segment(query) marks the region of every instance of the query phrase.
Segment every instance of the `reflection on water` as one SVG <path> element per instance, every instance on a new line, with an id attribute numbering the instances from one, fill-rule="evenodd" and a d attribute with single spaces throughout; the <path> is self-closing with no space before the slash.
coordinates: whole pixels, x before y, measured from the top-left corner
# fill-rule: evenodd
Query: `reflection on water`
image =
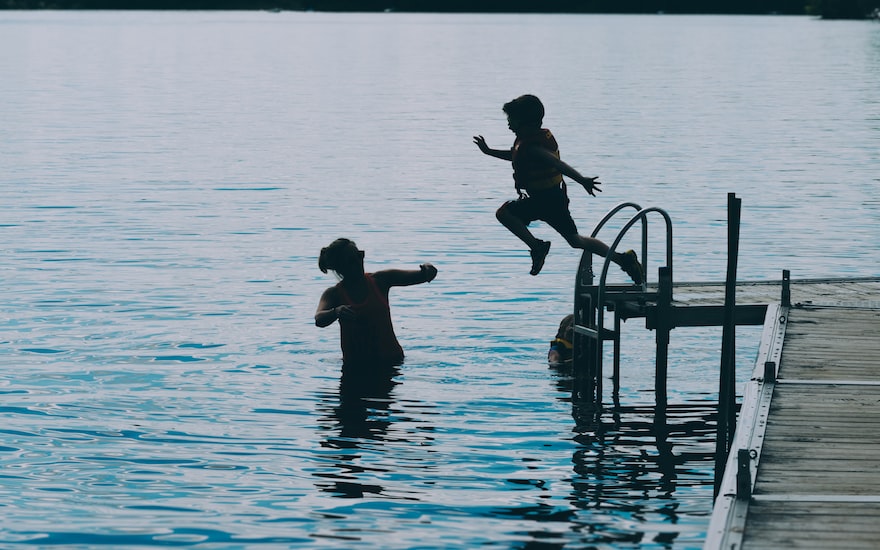
<path id="1" fill-rule="evenodd" d="M 546 369 L 546 344 L 570 306 L 578 254 L 557 242 L 540 277 L 528 276 L 528 256 L 492 214 L 513 192 L 508 165 L 483 161 L 470 136 L 483 131 L 493 144 L 512 143 L 500 105 L 520 93 L 537 93 L 548 106 L 547 125 L 567 144 L 563 158 L 607 182 L 601 197 L 572 193 L 572 212 L 584 232 L 612 205 L 629 200 L 669 210 L 674 224 L 677 280 L 721 280 L 724 272 L 724 200 L 731 190 L 744 197 L 740 271 L 746 279 L 765 279 L 791 268 L 793 277 L 876 275 L 877 180 L 878 26 L 856 22 L 825 23 L 805 18 L 527 15 L 347 14 L 233 12 L 8 12 L 1 23 L 0 78 L 0 230 L 6 244 L 0 291 L 3 370 L 0 374 L 0 545 L 165 546 L 200 542 L 202 548 L 299 547 L 598 547 L 699 548 L 711 508 L 718 347 L 701 330 L 676 333 L 670 355 L 669 408 L 655 412 L 651 393 L 653 344 L 639 326 L 627 325 L 625 394 L 598 412 L 571 400 L 570 373 Z M 365 380 L 339 376 L 338 340 L 313 327 L 312 311 L 327 282 L 317 269 L 315 257 L 330 235 L 352 237 L 392 266 L 434 261 L 442 271 L 436 282 L 393 297 L 395 327 L 409 358 L 398 370 Z M 554 37 L 553 56 L 537 56 L 520 40 L 522 33 Z"/>
<path id="2" fill-rule="evenodd" d="M 368 471 L 381 473 L 389 471 L 384 468 L 363 466 L 358 463 L 366 441 L 373 442 L 373 452 L 380 448 L 392 421 L 390 417 L 391 393 L 396 383 L 393 378 L 400 374 L 398 367 L 388 367 L 369 372 L 344 373 L 341 377 L 337 394 L 321 395 L 320 409 L 330 415 L 322 417 L 322 429 L 330 432 L 321 444 L 325 448 L 338 450 L 338 453 L 331 453 L 325 457 L 335 461 L 338 472 L 330 473 L 316 473 L 317 476 L 329 480 L 315 484 L 320 490 L 343 498 L 362 498 L 367 494 L 380 495 L 384 489 L 380 485 L 360 483 L 358 474 Z"/>
<path id="3" fill-rule="evenodd" d="M 574 381 L 570 366 L 554 366 L 555 378 L 560 400 L 571 402 L 574 425 L 574 439 L 579 445 L 572 458 L 574 474 L 571 481 L 571 498 L 573 505 L 582 510 L 614 510 L 631 521 L 591 522 L 585 526 L 595 543 L 653 543 L 664 545 L 673 543 L 680 534 L 675 526 L 680 523 L 679 513 L 691 491 L 707 491 L 714 480 L 705 465 L 714 458 L 716 411 L 712 402 L 697 402 L 669 405 L 662 404 L 633 406 L 622 405 L 617 394 L 599 410 L 591 403 L 574 402 Z M 632 523 L 644 523 L 644 529 L 634 531 L 624 527 Z"/>
<path id="4" fill-rule="evenodd" d="M 366 474 L 373 481 L 385 475 L 392 476 L 394 472 L 394 457 L 384 457 L 384 443 L 391 441 L 409 442 L 406 434 L 388 433 L 394 421 L 408 423 L 413 420 L 400 415 L 394 408 L 393 389 L 400 383 L 395 379 L 401 374 L 398 366 L 377 366 L 369 369 L 344 369 L 336 392 L 319 394 L 318 410 L 321 414 L 320 429 L 326 435 L 321 442 L 321 447 L 332 452 L 322 454 L 323 458 L 333 462 L 333 471 L 316 473 L 323 481 L 315 484 L 320 490 L 342 498 L 362 498 L 366 495 L 381 495 L 384 489 L 380 484 L 362 482 Z M 370 465 L 365 464 L 364 455 L 369 455 Z"/>
<path id="5" fill-rule="evenodd" d="M 338 405 L 333 408 L 333 417 L 338 423 L 339 437 L 330 444 L 343 448 L 356 445 L 356 439 L 367 439 L 382 440 L 390 424 L 389 411 L 392 403 L 391 392 L 398 383 L 393 379 L 400 374 L 399 367 L 381 367 L 367 373 L 344 371 L 340 379 L 338 395 Z"/>
<path id="6" fill-rule="evenodd" d="M 485 486 L 485 502 L 464 500 L 447 504 L 443 516 L 511 522 L 506 548 L 528 548 L 537 543 L 546 548 L 564 548 L 574 544 L 613 545 L 653 545 L 659 548 L 699 546 L 694 542 L 704 527 L 693 520 L 708 515 L 709 508 L 698 503 L 711 497 L 713 478 L 707 466 L 713 462 L 715 418 L 713 403 L 706 401 L 675 404 L 662 408 L 650 405 L 625 405 L 615 399 L 602 410 L 572 402 L 573 387 L 570 367 L 558 366 L 548 369 L 548 382 L 555 387 L 555 401 L 564 404 L 571 416 L 556 419 L 561 426 L 570 426 L 569 467 L 560 471 L 562 462 L 552 449 L 564 441 L 546 441 L 546 454 L 523 459 L 522 470 L 504 471 L 511 467 L 496 456 L 497 464 L 485 464 L 485 479 L 469 481 Z M 463 481 L 464 472 L 444 468 L 443 456 L 479 451 L 473 434 L 461 429 L 457 449 L 446 448 L 418 455 L 407 468 L 406 461 L 418 449 L 434 446 L 433 429 L 406 412 L 418 410 L 444 415 L 424 402 L 399 402 L 398 392 L 407 382 L 397 367 L 378 374 L 341 377 L 334 390 L 319 393 L 321 455 L 327 466 L 314 474 L 318 490 L 333 497 L 367 502 L 386 501 L 389 509 L 396 509 L 410 501 L 417 516 L 425 505 L 436 514 L 445 507 L 430 502 Z M 331 508 L 340 519 L 356 522 L 359 507 Z M 401 491 L 401 480 L 406 480 L 409 468 L 418 473 L 419 484 Z M 503 505 L 495 501 L 500 494 L 506 494 Z M 498 432 L 499 446 L 505 436 Z"/>

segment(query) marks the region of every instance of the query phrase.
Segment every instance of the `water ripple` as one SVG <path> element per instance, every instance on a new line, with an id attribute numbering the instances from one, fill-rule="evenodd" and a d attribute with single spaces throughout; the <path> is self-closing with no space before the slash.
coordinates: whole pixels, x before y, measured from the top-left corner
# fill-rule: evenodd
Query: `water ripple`
<path id="1" fill-rule="evenodd" d="M 784 267 L 795 277 L 878 274 L 877 119 L 880 78 L 877 34 L 870 25 L 799 18 L 438 15 L 223 12 L 63 12 L 4 13 L 0 49 L 21 54 L 0 57 L 1 100 L 0 203 L 4 243 L 0 436 L 0 547 L 325 548 L 700 548 L 712 502 L 719 330 L 676 329 L 670 351 L 669 408 L 656 414 L 653 391 L 654 335 L 633 319 L 624 325 L 621 394 L 598 412 L 572 400 L 572 373 L 546 367 L 546 349 L 570 303 L 578 255 L 542 223 L 533 226 L 539 237 L 556 239 L 540 278 L 528 276 L 528 250 L 498 224 L 493 212 L 514 194 L 509 167 L 480 155 L 469 136 L 482 132 L 496 148 L 512 143 L 500 105 L 520 92 L 526 70 L 548 106 L 547 120 L 572 165 L 602 177 L 604 193 L 594 199 L 569 186 L 572 211 L 582 232 L 613 204 L 629 200 L 667 209 L 674 220 L 675 273 L 678 280 L 720 280 L 725 272 L 726 196 L 731 190 L 744 197 L 740 273 L 744 279 L 777 278 Z M 362 381 L 340 376 L 339 328 L 313 326 L 318 296 L 336 280 L 317 269 L 318 252 L 338 235 L 356 239 L 371 270 L 435 262 L 441 273 L 433 283 L 391 291 L 396 332 L 408 356 L 397 372 Z M 756 354 L 760 329 L 738 331 L 737 360 L 742 383 Z M 553 58 L 517 55 L 522 33 L 555 36 Z M 655 273 L 665 245 L 653 222 L 649 274 Z M 473 82 L 489 83 L 475 95 Z"/>

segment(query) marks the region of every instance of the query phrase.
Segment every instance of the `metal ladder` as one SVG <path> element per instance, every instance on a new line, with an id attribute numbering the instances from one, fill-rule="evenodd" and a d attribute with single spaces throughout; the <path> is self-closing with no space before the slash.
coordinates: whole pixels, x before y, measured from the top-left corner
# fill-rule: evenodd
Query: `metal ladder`
<path id="1" fill-rule="evenodd" d="M 609 248 L 609 254 L 604 258 L 598 284 L 594 284 L 594 275 L 592 267 L 592 253 L 585 250 L 582 254 L 575 280 L 572 372 L 574 376 L 574 392 L 573 399 L 582 404 L 590 404 L 601 408 L 604 341 L 612 341 L 614 345 L 614 396 L 619 390 L 620 358 L 620 321 L 630 317 L 644 316 L 644 304 L 657 301 L 658 290 L 649 290 L 647 282 L 648 248 L 648 215 L 655 213 L 664 218 L 666 230 L 666 266 L 660 270 L 669 280 L 667 285 L 671 292 L 672 255 L 672 226 L 670 216 L 663 210 L 656 207 L 643 208 L 636 203 L 626 202 L 618 205 L 607 213 L 594 228 L 591 237 L 596 238 L 601 229 L 619 213 L 627 209 L 632 209 L 636 211 L 621 229 Z M 611 261 L 611 257 L 626 234 L 638 222 L 641 226 L 641 249 L 640 260 L 645 271 L 642 285 L 607 285 L 606 280 Z M 605 328 L 605 310 L 615 313 L 613 328 Z M 665 389 L 665 372 L 663 384 Z"/>

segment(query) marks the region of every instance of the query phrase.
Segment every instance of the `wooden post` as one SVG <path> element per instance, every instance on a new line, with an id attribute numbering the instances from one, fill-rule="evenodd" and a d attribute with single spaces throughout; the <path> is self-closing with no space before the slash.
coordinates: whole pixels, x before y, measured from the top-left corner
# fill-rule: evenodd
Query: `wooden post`
<path id="1" fill-rule="evenodd" d="M 764 382 L 769 383 L 775 383 L 776 379 L 776 363 L 772 361 L 766 361 L 764 364 Z"/>
<path id="2" fill-rule="evenodd" d="M 595 350 L 592 337 L 576 332 L 573 334 L 572 365 L 573 382 L 572 387 L 572 399 L 574 404 L 585 404 L 592 408 L 594 402 L 595 385 L 592 378 Z M 595 294 L 591 291 L 594 280 L 594 276 L 592 268 L 592 253 L 583 250 L 575 281 L 574 302 L 574 324 L 591 329 L 596 329 L 596 319 L 594 298 Z"/>
<path id="3" fill-rule="evenodd" d="M 613 370 L 612 376 L 613 384 L 613 395 L 619 395 L 620 385 L 620 374 L 621 344 L 620 340 L 621 332 L 621 324 L 619 312 L 615 312 L 614 320 L 615 320 L 614 330 L 616 335 L 614 342 L 614 347 Z"/>
<path id="4" fill-rule="evenodd" d="M 735 317 L 736 305 L 735 301 L 741 204 L 741 199 L 736 198 L 733 193 L 728 193 L 728 256 L 723 323 L 717 428 L 715 466 L 715 494 L 716 497 L 724 474 L 725 465 L 732 442 L 736 424 L 735 335 L 736 328 Z"/>
<path id="5" fill-rule="evenodd" d="M 670 266 L 660 267 L 658 274 L 658 294 L 657 298 L 655 339 L 656 339 L 655 378 L 655 396 L 657 407 L 665 409 L 667 402 L 667 386 L 668 352 L 670 337 L 670 332 L 674 325 L 672 303 L 672 270 Z"/>
<path id="6" fill-rule="evenodd" d="M 737 455 L 736 494 L 736 498 L 742 500 L 749 500 L 751 497 L 751 479 L 750 462 L 751 458 L 749 449 L 739 449 Z"/>
<path id="7" fill-rule="evenodd" d="M 783 270 L 782 287 L 782 293 L 781 298 L 782 306 L 787 307 L 791 307 L 790 273 L 790 270 Z"/>
<path id="8" fill-rule="evenodd" d="M 596 386 L 594 377 L 596 368 L 595 363 L 596 348 L 597 344 L 593 338 L 575 331 L 573 338 L 573 393 L 572 398 L 574 402 L 583 405 L 595 405 Z M 590 329 L 597 329 L 596 314 L 596 307 L 593 293 L 579 293 L 575 310 L 575 323 Z"/>

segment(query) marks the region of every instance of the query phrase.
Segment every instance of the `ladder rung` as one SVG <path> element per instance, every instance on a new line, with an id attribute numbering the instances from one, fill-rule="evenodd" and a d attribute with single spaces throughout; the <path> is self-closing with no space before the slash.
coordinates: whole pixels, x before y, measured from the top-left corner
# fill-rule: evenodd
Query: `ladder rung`
<path id="1" fill-rule="evenodd" d="M 657 299 L 658 292 L 656 291 L 624 290 L 626 291 L 618 291 L 606 292 L 604 296 L 606 303 L 618 301 L 636 301 L 640 300 L 649 301 L 653 301 Z M 587 298 L 595 298 L 595 293 L 587 292 L 582 292 L 577 296 L 582 299 Z"/>
<path id="2" fill-rule="evenodd" d="M 598 339 L 598 331 L 592 328 L 580 325 L 573 325 L 573 330 L 574 332 L 588 337 L 594 339 Z M 615 340 L 617 336 L 616 332 L 610 329 L 603 328 L 602 335 L 602 340 Z"/>
<path id="3" fill-rule="evenodd" d="M 598 335 L 598 331 L 594 329 L 580 325 L 573 325 L 573 330 L 575 333 L 583 335 L 596 339 Z"/>

